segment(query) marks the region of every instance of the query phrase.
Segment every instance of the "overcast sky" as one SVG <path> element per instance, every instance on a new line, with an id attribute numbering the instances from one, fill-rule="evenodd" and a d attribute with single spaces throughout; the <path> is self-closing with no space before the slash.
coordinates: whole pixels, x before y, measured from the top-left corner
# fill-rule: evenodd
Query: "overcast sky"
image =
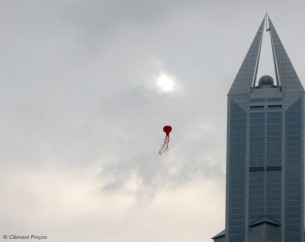
<path id="1" fill-rule="evenodd" d="M 144 0 L 0 0 L 0 112 L 0 241 L 3 235 L 48 235 L 48 242 L 209 242 L 213 236 L 224 228 L 225 210 L 226 103 L 226 96 L 267 9 L 270 16 L 301 81 L 305 84 L 305 4 L 304 0 L 280 1 L 163 0 L 148 1 Z M 162 130 L 164 124 L 173 126 L 168 153 L 160 156 L 158 152 L 165 135 Z"/>

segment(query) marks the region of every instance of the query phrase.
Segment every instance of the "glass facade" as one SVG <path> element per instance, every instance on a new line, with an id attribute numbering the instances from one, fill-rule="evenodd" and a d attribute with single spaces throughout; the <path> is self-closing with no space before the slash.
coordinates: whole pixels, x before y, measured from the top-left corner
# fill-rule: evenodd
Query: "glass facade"
<path id="1" fill-rule="evenodd" d="M 250 105 L 249 156 L 249 224 L 253 223 L 260 218 L 266 215 L 274 221 L 280 223 L 281 217 L 281 175 L 282 169 L 281 165 L 282 135 L 282 112 L 280 111 L 283 105 L 269 105 L 269 103 L 265 103 L 259 110 Z M 273 99 L 281 102 L 281 98 Z"/>
<path id="2" fill-rule="evenodd" d="M 271 242 L 269 241 L 275 242 L 279 242 L 281 241 L 280 236 L 280 227 L 277 225 L 266 223 L 261 223 L 250 228 L 249 233 L 249 242 L 262 242 L 266 241 Z"/>
<path id="3" fill-rule="evenodd" d="M 228 130 L 228 181 L 227 227 L 226 242 L 258 242 L 262 241 L 279 242 L 304 242 L 303 224 L 304 182 L 304 129 L 303 125 L 304 119 L 304 101 L 303 92 L 295 93 L 296 98 L 291 95 L 284 95 L 279 87 L 270 85 L 255 87 L 249 96 L 229 97 Z"/>
<path id="4" fill-rule="evenodd" d="M 282 159 L 282 113 L 281 111 L 282 105 L 268 105 L 267 110 L 267 115 L 266 132 L 267 136 L 266 141 L 266 183 L 265 187 L 266 191 L 266 196 L 265 213 L 272 219 L 276 222 L 280 224 L 281 220 L 281 192 L 282 188 L 281 184 L 282 174 L 282 169 L 281 165 Z"/>
<path id="5" fill-rule="evenodd" d="M 304 128 L 304 89 L 291 63 L 271 20 L 266 15 L 257 32 L 246 56 L 228 94 L 227 172 L 226 227 L 221 237 L 226 242 L 304 242 Z M 260 77 L 257 85 L 256 80 L 261 48 L 262 37 L 265 32 L 270 34 L 276 75 L 275 79 L 267 75 Z M 268 21 L 268 32 L 264 29 L 265 21 Z"/>
<path id="6" fill-rule="evenodd" d="M 246 167 L 245 163 L 246 157 L 246 153 L 247 113 L 243 109 L 233 102 L 231 102 L 230 109 L 231 107 L 230 114 L 230 163 L 229 168 L 230 172 L 229 183 L 229 190 L 231 191 L 229 195 L 229 228 L 230 232 L 229 237 L 231 241 L 240 242 L 245 242 L 245 203 L 246 185 L 245 187 Z"/>
<path id="7" fill-rule="evenodd" d="M 249 178 L 249 223 L 251 224 L 264 215 L 265 188 L 265 178 L 264 174 L 265 168 L 265 117 L 264 106 L 250 106 L 250 131 L 249 162 L 249 173 L 250 171 Z"/>
<path id="8" fill-rule="evenodd" d="M 285 155 L 285 217 L 285 242 L 290 242 L 301 241 L 301 234 L 303 233 L 302 208 L 304 200 L 303 201 L 302 180 L 303 182 L 302 176 L 304 167 L 303 166 L 302 154 L 303 150 L 303 145 L 302 138 L 303 134 L 302 130 L 303 126 L 302 124 L 303 120 L 302 116 L 303 114 L 302 110 L 303 106 L 303 98 L 297 101 L 287 109 L 285 119 L 286 123 L 285 136 L 286 134 Z"/>

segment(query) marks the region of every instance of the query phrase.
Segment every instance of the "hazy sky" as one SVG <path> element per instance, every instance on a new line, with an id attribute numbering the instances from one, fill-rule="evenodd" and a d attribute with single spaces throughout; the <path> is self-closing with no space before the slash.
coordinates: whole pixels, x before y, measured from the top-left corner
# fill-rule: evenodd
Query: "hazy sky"
<path id="1" fill-rule="evenodd" d="M 209 242 L 211 237 L 224 228 L 225 208 L 226 105 L 226 96 L 267 9 L 281 39 L 301 81 L 305 84 L 305 4 L 304 0 L 280 1 L 163 0 L 148 1 L 144 0 L 22 0 L 0 0 L 0 79 L 1 83 L 0 94 L 0 241 L 3 235 L 48 235 L 48 242 Z M 169 153 L 159 156 L 158 151 L 164 138 L 163 125 L 172 125 Z"/>

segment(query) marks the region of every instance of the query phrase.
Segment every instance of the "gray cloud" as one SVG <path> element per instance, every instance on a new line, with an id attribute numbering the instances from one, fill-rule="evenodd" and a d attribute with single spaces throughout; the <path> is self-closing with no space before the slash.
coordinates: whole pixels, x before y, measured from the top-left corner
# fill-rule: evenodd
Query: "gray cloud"
<path id="1" fill-rule="evenodd" d="M 297 72 L 302 81 L 305 76 L 303 68 L 305 41 L 296 41 L 305 37 L 305 33 L 299 24 L 304 22 L 304 2 L 262 1 L 257 2 L 231 1 L 153 1 L 32 1 L 3 1 L 0 9 L 2 37 L 0 41 L 0 111 L 0 163 L 1 171 L 0 194 L 3 199 L 0 221 L 1 228 L 16 233 L 38 230 L 50 234 L 50 241 L 81 241 L 90 237 L 92 241 L 146 241 L 145 236 L 149 235 L 152 241 L 169 241 L 177 227 L 181 228 L 180 239 L 196 234 L 194 241 L 210 241 L 211 232 L 222 229 L 224 218 L 224 202 L 226 115 L 226 95 L 267 8 Z M 161 92 L 156 85 L 156 79 L 162 72 L 174 77 L 177 87 L 177 92 L 169 93 Z M 162 127 L 167 124 L 173 126 L 168 155 L 158 156 L 158 150 L 164 138 Z M 164 231 L 165 238 L 155 237 L 160 228 L 160 218 L 165 214 L 164 220 L 161 224 L 169 229 Z M 151 231 L 140 224 L 146 216 L 150 219 L 150 226 L 157 228 Z M 187 221 L 200 231 L 199 236 L 182 221 Z M 199 215 L 203 218 L 214 217 L 210 224 L 205 224 L 199 219 Z M 169 228 L 176 215 L 180 219 Z M 128 229 L 123 226 L 128 218 Z M 176 203 L 172 210 L 171 200 Z M 210 198 L 211 189 L 215 196 Z M 61 218 L 62 224 L 57 223 Z"/>

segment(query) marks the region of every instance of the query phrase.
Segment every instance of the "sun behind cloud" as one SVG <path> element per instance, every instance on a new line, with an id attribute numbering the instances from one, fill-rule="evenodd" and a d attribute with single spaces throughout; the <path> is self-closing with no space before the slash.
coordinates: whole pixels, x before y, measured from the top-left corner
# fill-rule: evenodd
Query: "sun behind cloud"
<path id="1" fill-rule="evenodd" d="M 175 90 L 175 83 L 174 79 L 170 76 L 164 73 L 161 73 L 157 78 L 157 83 L 156 83 L 160 91 L 165 92 L 174 92 Z"/>

